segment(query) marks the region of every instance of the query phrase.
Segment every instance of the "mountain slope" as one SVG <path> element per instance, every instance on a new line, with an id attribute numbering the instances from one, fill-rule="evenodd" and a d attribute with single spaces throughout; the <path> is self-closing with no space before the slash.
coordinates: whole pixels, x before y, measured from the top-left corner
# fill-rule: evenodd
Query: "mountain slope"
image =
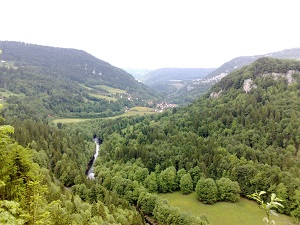
<path id="1" fill-rule="evenodd" d="M 263 57 L 269 57 L 281 59 L 300 59 L 300 48 L 295 48 L 291 49 L 287 49 L 282 51 L 270 53 L 263 55 L 245 56 L 237 57 L 225 63 L 221 66 L 206 76 L 205 79 L 199 80 L 192 83 L 185 89 L 183 89 L 177 98 L 182 99 L 186 99 L 186 95 L 191 97 L 188 99 L 194 99 L 198 97 L 202 94 L 209 90 L 212 86 L 214 84 L 220 81 L 224 77 L 228 74 L 234 71 L 252 63 L 256 60 Z"/>
<path id="2" fill-rule="evenodd" d="M 249 65 L 244 67 L 230 74 L 224 78 L 207 94 L 188 106 L 160 116 L 160 118 L 152 118 L 151 123 L 148 118 L 135 125 L 135 129 L 128 129 L 123 133 L 108 135 L 104 129 L 98 132 L 106 137 L 102 149 L 104 155 L 108 154 L 110 159 L 128 161 L 135 159 L 141 160 L 148 170 L 159 176 L 165 171 L 172 170 L 188 173 L 192 177 L 194 188 L 200 178 L 211 178 L 217 181 L 223 177 L 238 182 L 242 196 L 246 196 L 255 192 L 263 190 L 272 193 L 276 193 L 283 201 L 284 208 L 283 212 L 300 219 L 300 198 L 299 152 L 300 142 L 300 62 L 295 60 L 284 60 L 268 58 L 262 58 Z"/>
<path id="3" fill-rule="evenodd" d="M 167 82 L 171 80 L 192 80 L 199 79 L 203 78 L 212 71 L 215 69 L 211 68 L 162 68 L 160 69 L 154 70 L 144 75 L 144 77 L 140 80 L 144 83 L 150 86 L 154 85 L 160 82 Z"/>
<path id="4" fill-rule="evenodd" d="M 211 68 L 163 68 L 161 69 L 153 70 L 141 77 L 140 76 L 140 81 L 154 89 L 163 93 L 164 93 L 165 99 L 172 102 L 181 104 L 187 101 L 182 99 L 178 98 L 178 94 L 186 92 L 187 87 L 195 81 L 203 78 L 212 71 L 215 69 Z"/>
<path id="5" fill-rule="evenodd" d="M 244 56 L 238 57 L 231 60 L 225 63 L 217 69 L 209 74 L 208 74 L 206 78 L 211 78 L 219 75 L 223 73 L 229 73 L 246 65 L 248 65 L 260 58 L 265 57 L 277 58 L 282 59 L 300 59 L 300 48 L 295 48 L 291 49 L 286 49 L 281 51 L 270 53 L 264 54 L 264 55 Z"/>
<path id="6" fill-rule="evenodd" d="M 9 105 L 8 109 L 13 114 L 16 109 L 20 112 L 25 108 L 27 113 L 21 113 L 24 115 L 34 111 L 31 115 L 46 115 L 53 114 L 66 117 L 96 117 L 111 116 L 123 112 L 125 106 L 130 107 L 138 105 L 146 105 L 149 100 L 153 100 L 158 96 L 156 92 L 141 83 L 137 82 L 131 75 L 121 69 L 112 66 L 108 63 L 98 59 L 91 55 L 83 51 L 72 49 L 67 49 L 50 47 L 28 44 L 17 42 L 0 42 L 0 48 L 3 52 L 0 60 L 5 61 L 0 64 L 1 74 L 0 84 L 1 94 Z"/>
<path id="7" fill-rule="evenodd" d="M 133 77 L 122 69 L 113 66 L 108 63 L 97 58 L 81 50 L 50 47 L 23 43 L 19 42 L 0 42 L 0 48 L 3 52 L 2 57 L 1 55 L 2 60 L 10 61 L 14 61 L 17 65 L 38 67 L 43 72 L 54 76 L 67 78 L 79 82 L 93 85 L 100 84 L 108 85 L 116 88 L 125 89 L 126 91 L 135 92 L 141 91 L 139 94 L 145 93 L 151 96 L 151 91 L 145 86 L 135 81 Z"/>

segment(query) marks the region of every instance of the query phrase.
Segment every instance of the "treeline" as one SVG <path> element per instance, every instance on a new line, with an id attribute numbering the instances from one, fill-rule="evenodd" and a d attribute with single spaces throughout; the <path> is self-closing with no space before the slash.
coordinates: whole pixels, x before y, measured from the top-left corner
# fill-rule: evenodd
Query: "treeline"
<path id="1" fill-rule="evenodd" d="M 207 95 L 196 101 L 188 107 L 176 110 L 171 113 L 163 113 L 159 117 L 147 116 L 138 124 L 124 126 L 111 135 L 106 135 L 101 148 L 101 155 L 107 162 L 111 161 L 125 163 L 134 159 L 139 159 L 148 170 L 149 174 L 154 173 L 159 165 L 161 171 L 173 166 L 177 172 L 182 169 L 186 171 L 198 170 L 203 179 L 211 178 L 216 182 L 224 177 L 238 183 L 243 197 L 260 190 L 264 190 L 270 193 L 275 192 L 279 198 L 283 199 L 284 208 L 282 212 L 289 214 L 300 219 L 300 205 L 299 158 L 298 154 L 300 141 L 300 113 L 299 97 L 300 93 L 300 78 L 299 73 L 292 76 L 294 81 L 291 85 L 283 78 L 275 79 L 271 76 L 260 76 L 260 73 L 285 72 L 291 69 L 297 70 L 300 62 L 290 61 L 281 61 L 270 59 L 261 59 L 255 63 L 236 72 L 231 77 L 217 85 L 214 90 L 223 88 L 224 92 L 217 98 L 212 99 Z M 243 80 L 252 77 L 256 86 L 248 94 L 242 88 Z M 270 69 L 276 64 L 274 71 Z M 267 66 L 261 66 L 266 62 Z"/>
<path id="2" fill-rule="evenodd" d="M 24 119 L 45 118 L 49 115 L 59 117 L 79 117 L 83 118 L 110 117 L 123 114 L 125 106 L 129 108 L 138 105 L 142 106 L 147 104 L 142 98 L 134 98 L 134 96 L 129 100 L 120 96 L 116 96 L 116 101 L 109 101 L 105 99 L 97 98 L 92 96 L 92 93 L 77 83 L 66 79 L 62 77 L 57 78 L 45 75 L 39 69 L 30 67 L 10 68 L 4 66 L 0 68 L 0 92 L 6 99 L 7 107 L 5 107 L 2 113 L 7 117 L 15 117 Z M 106 91 L 98 88 L 98 92 L 104 95 L 109 95 Z"/>
<path id="3" fill-rule="evenodd" d="M 157 195 L 158 192 L 168 192 L 177 190 L 181 187 L 182 191 L 186 193 L 187 188 L 190 184 L 193 190 L 193 185 L 191 179 L 186 183 L 185 178 L 190 174 L 183 170 L 177 173 L 174 167 L 167 168 L 167 169 L 161 172 L 157 167 L 157 171 L 149 173 L 148 169 L 144 167 L 140 160 L 135 161 L 133 160 L 124 164 L 113 161 L 108 162 L 100 157 L 97 161 L 94 171 L 97 176 L 95 185 L 91 187 L 85 184 L 78 184 L 73 187 L 74 192 L 86 201 L 90 201 L 94 199 L 102 199 L 103 194 L 99 188 L 101 185 L 105 188 L 139 209 L 142 215 L 148 218 L 150 217 L 160 224 L 174 224 L 178 225 L 191 224 L 195 225 L 197 224 L 202 225 L 206 224 L 207 219 L 204 215 L 200 218 L 194 216 L 190 214 L 182 212 L 177 208 L 171 206 L 164 200 Z"/>
<path id="4" fill-rule="evenodd" d="M 124 199 L 100 185 L 87 180 L 84 173 L 86 169 L 87 163 L 94 151 L 94 146 L 80 137 L 75 135 L 71 135 L 55 127 L 45 124 L 45 122 L 37 122 L 29 121 L 15 121 L 14 126 L 4 125 L 0 126 L 0 222 L 2 224 L 16 224 L 20 225 L 27 224 L 63 225 L 68 224 L 112 224 L 137 225 L 144 224 L 144 219 L 137 210 Z M 90 193 L 94 193 L 93 197 L 83 199 L 66 187 L 76 184 L 81 184 L 85 183 L 89 188 Z"/>
<path id="5" fill-rule="evenodd" d="M 30 67 L 39 68 L 43 74 L 50 76 L 56 79 L 64 79 L 92 85 L 102 84 L 121 89 L 136 95 L 143 99 L 151 99 L 157 95 L 149 88 L 141 83 L 137 82 L 130 74 L 119 68 L 113 66 L 81 50 L 71 49 L 59 48 L 29 44 L 18 42 L 0 41 L 0 48 L 2 51 L 1 59 L 3 60 L 15 62 L 15 66 L 20 67 Z"/>

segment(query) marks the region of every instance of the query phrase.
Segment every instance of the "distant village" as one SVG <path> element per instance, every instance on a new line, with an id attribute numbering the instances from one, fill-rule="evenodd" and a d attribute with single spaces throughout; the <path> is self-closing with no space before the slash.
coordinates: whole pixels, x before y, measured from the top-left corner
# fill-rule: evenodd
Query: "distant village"
<path id="1" fill-rule="evenodd" d="M 212 84 L 219 82 L 223 77 L 227 76 L 228 72 L 224 73 L 221 73 L 218 75 L 211 78 L 203 79 L 198 79 L 193 82 L 193 84 L 188 86 L 187 88 L 188 90 L 189 91 L 195 88 L 192 85 L 196 85 L 203 84 L 214 83 Z"/>

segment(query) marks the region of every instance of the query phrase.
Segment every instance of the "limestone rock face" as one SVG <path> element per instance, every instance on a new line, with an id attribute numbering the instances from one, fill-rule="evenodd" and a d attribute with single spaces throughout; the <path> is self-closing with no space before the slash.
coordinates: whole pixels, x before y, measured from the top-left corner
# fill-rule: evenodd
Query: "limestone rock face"
<path id="1" fill-rule="evenodd" d="M 247 93 L 253 88 L 254 88 L 258 87 L 256 86 L 251 78 L 244 80 L 243 86 L 243 90 Z"/>

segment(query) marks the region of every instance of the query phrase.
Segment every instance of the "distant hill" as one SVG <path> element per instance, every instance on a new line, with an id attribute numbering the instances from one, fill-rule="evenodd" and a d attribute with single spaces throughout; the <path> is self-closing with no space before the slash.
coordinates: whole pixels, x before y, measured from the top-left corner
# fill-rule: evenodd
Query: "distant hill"
<path id="1" fill-rule="evenodd" d="M 145 75 L 146 74 L 150 72 L 152 70 L 147 69 L 143 69 L 127 68 L 123 68 L 124 70 L 133 76 L 136 80 L 141 81 L 141 80 Z"/>
<path id="2" fill-rule="evenodd" d="M 21 103 L 26 108 L 31 106 L 31 110 L 37 110 L 43 114 L 51 114 L 62 116 L 79 117 L 83 116 L 85 117 L 110 116 L 121 112 L 125 106 L 128 107 L 140 105 L 144 105 L 156 98 L 158 94 L 145 85 L 135 80 L 130 74 L 119 68 L 113 66 L 81 50 L 50 47 L 16 42 L 0 41 L 0 49 L 4 52 L 1 56 L 0 72 L 1 76 L 0 81 L 0 95 L 4 96 L 11 109 L 14 107 L 20 108 Z"/>
<path id="3" fill-rule="evenodd" d="M 214 68 L 160 68 L 162 69 L 153 70 L 146 74 L 145 74 L 141 80 L 144 83 L 148 85 L 152 85 L 156 84 L 160 82 L 167 82 L 171 80 L 190 80 L 201 79 L 214 70 L 216 69 Z"/>
<path id="4" fill-rule="evenodd" d="M 207 75 L 204 79 L 196 80 L 182 88 L 176 97 L 175 96 L 176 101 L 180 102 L 185 103 L 194 99 L 198 97 L 209 90 L 212 86 L 214 84 L 220 81 L 224 77 L 228 74 L 234 71 L 252 63 L 256 60 L 263 57 L 269 57 L 283 59 L 295 59 L 300 60 L 300 48 L 294 48 L 292 49 L 288 49 L 277 52 L 270 53 L 262 55 L 247 56 L 243 56 L 237 57 L 225 63 L 221 66 Z"/>
<path id="5" fill-rule="evenodd" d="M 227 74 L 246 65 L 250 64 L 259 58 L 266 57 L 276 58 L 283 59 L 300 59 L 300 48 L 294 48 L 292 49 L 288 49 L 276 52 L 264 54 L 264 55 L 245 56 L 241 56 L 233 59 L 225 63 L 221 66 L 215 70 L 208 74 L 206 78 L 211 78 L 219 75 L 223 73 Z"/>
<path id="6" fill-rule="evenodd" d="M 194 80 L 201 79 L 215 69 L 211 68 L 160 68 L 162 69 L 153 70 L 141 77 L 140 81 L 156 90 L 164 93 L 168 95 L 174 95 L 177 91 L 186 86 L 186 85 Z"/>

